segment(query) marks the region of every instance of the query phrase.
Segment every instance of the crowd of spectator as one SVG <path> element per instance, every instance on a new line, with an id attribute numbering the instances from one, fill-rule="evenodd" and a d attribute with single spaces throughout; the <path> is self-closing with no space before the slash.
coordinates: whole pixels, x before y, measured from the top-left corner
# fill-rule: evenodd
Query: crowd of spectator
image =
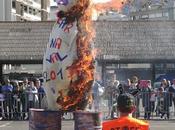
<path id="1" fill-rule="evenodd" d="M 5 82 L 0 84 L 0 119 L 7 120 L 21 120 L 28 119 L 29 115 L 28 114 L 30 108 L 41 108 L 41 101 L 43 97 L 45 94 L 41 81 L 39 79 L 35 79 L 30 81 L 26 78 L 24 78 L 24 79 L 21 83 L 21 81 L 5 79 L 7 80 L 3 81 Z"/>
<path id="2" fill-rule="evenodd" d="M 115 107 L 117 98 L 120 94 L 121 91 L 125 91 L 123 92 L 128 93 L 134 94 L 135 92 L 135 99 L 136 109 L 134 113 L 133 114 L 134 117 L 138 118 L 142 116 L 146 119 L 149 120 L 151 117 L 156 116 L 157 118 L 168 119 L 170 118 L 170 108 L 175 110 L 175 79 L 171 81 L 165 80 L 167 79 L 162 79 L 162 80 L 159 86 L 155 88 L 152 83 L 151 80 L 139 80 L 138 77 L 134 76 L 127 80 L 127 83 L 121 83 L 117 80 L 115 76 L 113 77 L 112 77 L 109 84 L 105 87 L 104 88 L 104 93 L 102 96 L 103 100 L 107 100 L 108 102 L 108 113 L 106 118 L 114 118 L 117 114 L 117 112 L 113 111 L 117 109 L 112 109 Z M 145 112 L 141 115 L 141 109 Z"/>
<path id="3" fill-rule="evenodd" d="M 174 103 L 175 97 L 175 80 L 174 80 L 171 82 L 165 79 L 162 79 L 160 86 L 158 88 L 154 88 L 151 84 L 151 80 L 150 82 L 149 80 L 148 87 L 142 88 L 142 93 L 141 91 L 142 98 L 142 102 L 143 106 L 145 109 L 145 113 L 144 118 L 146 119 L 150 119 L 152 113 L 152 116 L 155 112 L 157 116 L 161 118 L 168 119 L 170 118 L 170 107 L 173 107 L 174 109 L 175 101 Z"/>
<path id="4" fill-rule="evenodd" d="M 143 114 L 144 119 L 150 119 L 154 115 L 161 118 L 168 119 L 170 118 L 170 108 L 175 108 L 175 79 L 170 82 L 169 80 L 163 79 L 158 87 L 154 87 L 150 80 L 140 80 L 135 76 L 127 80 L 127 83 L 122 83 L 116 79 L 114 75 L 108 85 L 104 86 L 97 77 L 94 82 L 92 91 L 93 97 L 93 102 L 90 108 L 96 111 L 101 111 L 102 109 L 100 106 L 104 100 L 107 100 L 108 112 L 106 118 L 113 118 L 117 115 L 117 111 L 113 108 L 116 106 L 117 97 L 122 93 L 130 93 L 135 96 L 135 100 L 136 108 L 135 113 L 134 111 L 133 116 L 137 118 L 142 117 L 140 108 L 144 109 Z M 28 119 L 29 115 L 28 114 L 30 108 L 42 108 L 42 100 L 45 94 L 42 83 L 39 79 L 30 80 L 30 81 L 26 78 L 24 78 L 23 81 L 12 80 L 6 79 L 4 83 L 0 84 L 0 119 L 7 120 L 15 119 L 16 120 L 23 120 Z"/>

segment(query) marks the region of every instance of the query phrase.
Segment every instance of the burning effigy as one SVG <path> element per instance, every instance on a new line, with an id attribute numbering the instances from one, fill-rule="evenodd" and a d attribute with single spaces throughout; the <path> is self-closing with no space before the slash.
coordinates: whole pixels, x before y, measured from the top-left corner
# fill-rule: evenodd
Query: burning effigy
<path id="1" fill-rule="evenodd" d="M 96 8 L 97 11 L 101 10 L 108 9 L 112 6 L 116 8 L 120 8 L 123 0 L 60 0 L 56 0 L 58 7 L 57 20 L 52 29 L 47 46 L 46 51 L 43 58 L 43 65 L 44 87 L 46 95 L 46 99 L 47 105 L 42 107 L 44 109 L 30 109 L 29 116 L 29 130 L 45 130 L 43 129 L 52 130 L 61 130 L 62 127 L 61 122 L 63 114 L 66 111 L 74 113 L 74 118 L 75 122 L 74 127 L 75 130 L 86 130 L 95 129 L 102 130 L 102 116 L 101 112 L 93 111 L 86 111 L 87 106 L 92 103 L 92 85 L 93 87 L 95 65 L 94 63 L 95 57 L 94 55 L 96 51 L 93 47 L 93 39 L 95 35 L 92 24 L 92 18 L 93 20 L 92 12 L 97 12 L 93 9 Z M 99 2 L 102 3 L 104 4 L 99 4 Z M 44 99 L 42 103 L 45 102 Z"/>
<path id="2" fill-rule="evenodd" d="M 59 12 L 57 14 L 57 20 L 53 27 L 44 57 L 43 62 L 44 77 L 45 81 L 44 86 L 46 93 L 48 108 L 50 110 L 62 110 L 67 111 L 84 110 L 89 102 L 90 103 L 92 99 L 91 94 L 91 90 L 94 78 L 94 58 L 93 54 L 92 41 L 95 35 L 93 30 L 92 21 L 92 8 L 94 7 L 98 10 L 106 8 L 110 3 L 106 4 L 106 6 L 102 5 L 98 5 L 92 4 L 92 0 L 56 0 L 58 7 Z M 118 8 L 118 4 L 112 4 Z"/>
<path id="3" fill-rule="evenodd" d="M 43 66 L 45 78 L 45 88 L 47 97 L 48 109 L 53 110 L 65 110 L 70 111 L 79 110 L 83 110 L 91 99 L 91 87 L 93 82 L 94 72 L 94 59 L 92 53 L 92 48 L 90 44 L 92 40 L 93 36 L 93 31 L 91 24 L 91 13 L 89 12 L 90 8 L 90 0 L 57 0 L 59 11 L 57 14 L 57 21 L 53 27 L 48 44 L 44 58 L 44 66 Z"/>

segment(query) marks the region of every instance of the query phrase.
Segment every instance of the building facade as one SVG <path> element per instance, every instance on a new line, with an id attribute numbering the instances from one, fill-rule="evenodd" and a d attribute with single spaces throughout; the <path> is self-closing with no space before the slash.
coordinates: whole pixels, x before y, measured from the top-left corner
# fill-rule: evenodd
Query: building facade
<path id="1" fill-rule="evenodd" d="M 129 2 L 124 5 L 120 11 L 116 11 L 118 10 L 112 8 L 106 12 L 99 16 L 99 20 L 113 20 L 117 21 L 138 20 L 175 20 L 175 1 L 173 0 L 129 0 Z M 121 13 L 116 13 L 116 12 L 120 12 Z"/>
<path id="2" fill-rule="evenodd" d="M 12 17 L 11 19 L 12 16 L 11 15 L 12 11 L 11 13 L 12 10 L 11 5 L 12 7 L 12 3 L 11 0 L 0 0 L 0 21 L 11 21 Z"/>
<path id="3" fill-rule="evenodd" d="M 101 52 L 96 56 L 97 66 L 98 71 L 102 76 L 103 82 L 107 82 L 111 74 L 116 74 L 117 78 L 121 81 L 125 80 L 133 75 L 137 75 L 141 79 L 145 79 L 156 80 L 158 76 L 165 74 L 172 77 L 169 78 L 175 78 L 175 36 L 174 38 L 175 30 L 175 21 L 135 21 L 131 22 L 125 21 L 96 21 L 95 24 L 96 33 L 96 37 L 94 41 L 95 45 L 94 46 Z M 41 75 L 42 71 L 42 61 L 43 57 L 48 41 L 50 33 L 55 22 L 53 21 L 46 21 L 44 22 L 0 22 L 0 79 L 3 79 L 4 74 L 15 73 L 33 73 Z M 35 66 L 29 66 L 35 64 Z"/>
<path id="4" fill-rule="evenodd" d="M 42 20 L 43 21 L 48 20 L 48 16 L 50 9 L 50 4 L 49 0 L 1 0 L 0 3 L 0 21 L 38 21 Z"/>
<path id="5" fill-rule="evenodd" d="M 49 20 L 54 20 L 55 21 L 57 19 L 56 16 L 57 11 L 58 13 L 58 9 L 57 5 L 54 4 L 50 6 L 50 9 Z"/>
<path id="6" fill-rule="evenodd" d="M 129 16 L 131 20 L 146 20 L 174 20 L 175 18 L 175 1 L 173 0 L 132 0 L 132 2 L 128 4 L 127 9 L 125 9 L 129 12 Z"/>

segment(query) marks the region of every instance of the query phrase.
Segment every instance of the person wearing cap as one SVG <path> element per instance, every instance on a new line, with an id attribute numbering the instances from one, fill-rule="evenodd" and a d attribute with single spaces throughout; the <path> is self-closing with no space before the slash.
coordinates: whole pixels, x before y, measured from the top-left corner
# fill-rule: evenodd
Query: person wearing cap
<path id="1" fill-rule="evenodd" d="M 119 95 L 117 101 L 117 108 L 120 113 L 120 117 L 117 119 L 110 120 L 106 121 L 104 121 L 102 125 L 103 125 L 103 130 L 149 130 L 149 124 L 141 120 L 134 118 L 131 116 L 134 111 L 136 108 L 134 102 L 134 98 L 131 94 L 127 93 L 126 93 Z"/>

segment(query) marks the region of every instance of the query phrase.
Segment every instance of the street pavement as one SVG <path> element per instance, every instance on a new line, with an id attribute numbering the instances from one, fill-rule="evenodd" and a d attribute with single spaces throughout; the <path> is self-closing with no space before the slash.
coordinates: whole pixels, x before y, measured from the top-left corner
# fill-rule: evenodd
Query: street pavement
<path id="1" fill-rule="evenodd" d="M 27 121 L 0 121 L 0 130 L 29 130 L 29 122 Z M 150 122 L 149 120 L 150 126 L 150 130 L 175 130 L 175 120 L 168 120 L 170 121 L 164 120 L 151 120 Z M 74 130 L 74 124 L 72 120 L 65 120 L 67 121 L 62 121 L 62 130 Z"/>

